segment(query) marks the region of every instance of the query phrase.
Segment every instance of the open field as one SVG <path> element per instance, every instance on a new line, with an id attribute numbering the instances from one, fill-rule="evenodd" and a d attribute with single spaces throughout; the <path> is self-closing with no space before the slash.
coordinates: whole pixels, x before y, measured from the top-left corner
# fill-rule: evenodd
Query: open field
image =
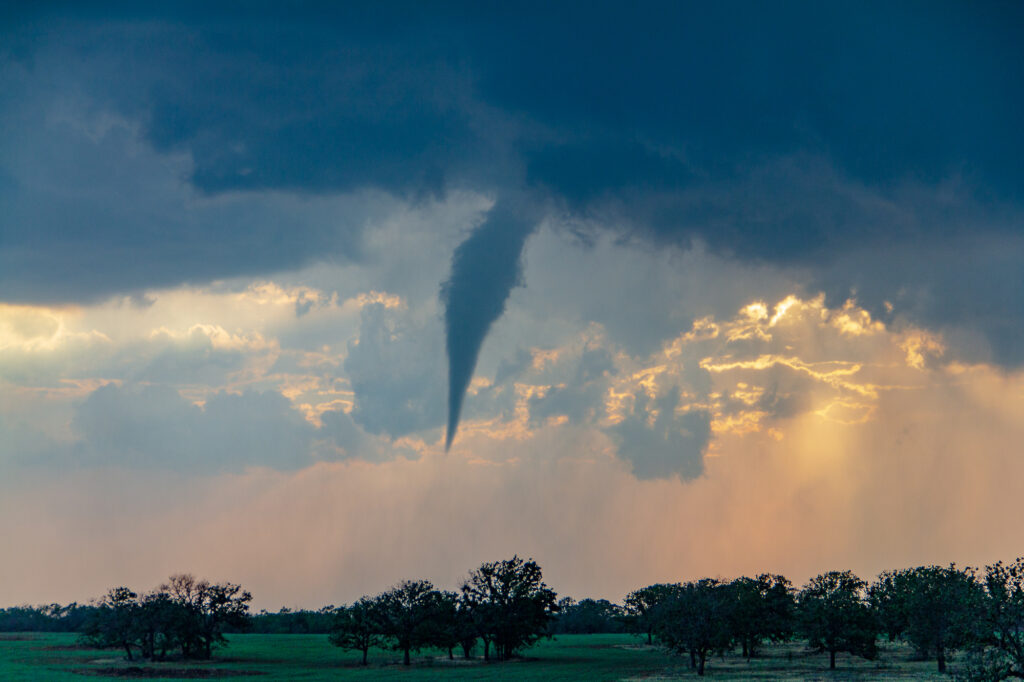
<path id="1" fill-rule="evenodd" d="M 231 644 L 210 662 L 131 663 L 113 650 L 98 650 L 79 646 L 74 634 L 0 634 L 0 679 L 7 681 L 50 680 L 56 681 L 210 679 L 275 681 L 282 680 L 427 680 L 431 679 L 490 680 L 648 680 L 697 679 L 684 658 L 672 656 L 629 635 L 562 635 L 531 648 L 523 659 L 501 664 L 484 664 L 481 660 L 449 662 L 443 652 L 429 651 L 416 658 L 411 669 L 401 667 L 398 653 L 372 650 L 368 668 L 358 666 L 358 654 L 335 649 L 322 635 L 231 635 Z M 735 655 L 709 660 L 706 678 L 724 680 L 947 680 L 951 678 L 936 673 L 934 662 L 911 662 L 909 649 L 890 646 L 875 663 L 840 655 L 836 672 L 827 671 L 828 656 L 808 653 L 799 643 L 766 648 L 762 656 L 749 663 Z"/>

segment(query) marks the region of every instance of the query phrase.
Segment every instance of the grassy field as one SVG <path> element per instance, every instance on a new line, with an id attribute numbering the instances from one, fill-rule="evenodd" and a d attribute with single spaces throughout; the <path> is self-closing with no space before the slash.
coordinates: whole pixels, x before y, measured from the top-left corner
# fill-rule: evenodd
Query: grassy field
<path id="1" fill-rule="evenodd" d="M 280 680 L 419 680 L 442 679 L 477 680 L 652 680 L 697 679 L 685 659 L 669 655 L 628 635 L 562 635 L 529 649 L 523 659 L 500 664 L 485 664 L 479 660 L 450 662 L 442 651 L 423 652 L 408 669 L 400 665 L 400 655 L 387 651 L 372 651 L 368 668 L 359 667 L 359 654 L 337 650 L 321 635 L 231 635 L 229 647 L 219 651 L 212 662 L 130 663 L 114 650 L 103 651 L 80 646 L 73 634 L 0 634 L 0 679 L 9 682 L 35 680 L 53 681 L 210 679 L 275 681 Z M 878 661 L 871 662 L 840 655 L 836 672 L 829 672 L 827 655 L 810 654 L 799 644 L 767 647 L 761 657 L 748 663 L 737 655 L 709 659 L 706 679 L 728 680 L 951 680 L 935 672 L 935 663 L 910 661 L 910 651 L 901 647 L 886 648 Z"/>

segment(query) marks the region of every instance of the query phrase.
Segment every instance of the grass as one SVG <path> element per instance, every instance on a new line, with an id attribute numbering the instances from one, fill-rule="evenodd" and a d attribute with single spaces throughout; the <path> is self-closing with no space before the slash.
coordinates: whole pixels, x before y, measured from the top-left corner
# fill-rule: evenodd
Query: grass
<path id="1" fill-rule="evenodd" d="M 402 667 L 399 653 L 372 649 L 368 668 L 359 665 L 359 653 L 343 651 L 331 646 L 324 635 L 232 635 L 229 648 L 219 650 L 211 662 L 170 661 L 165 663 L 127 662 L 120 652 L 79 647 L 75 634 L 0 634 L 0 680 L 14 682 L 44 680 L 53 682 L 133 679 L 164 680 L 198 678 L 235 681 L 322 680 L 585 680 L 589 681 L 697 679 L 686 658 L 669 655 L 661 649 L 644 645 L 642 640 L 626 635 L 562 635 L 534 646 L 520 659 L 500 664 L 484 664 L 481 660 L 449 662 L 445 652 L 425 651 L 415 658 L 412 668 Z M 839 655 L 836 671 L 828 671 L 828 655 L 810 653 L 799 643 L 766 647 L 761 656 L 749 663 L 736 654 L 709 659 L 705 678 L 717 680 L 827 680 L 831 681 L 892 680 L 950 680 L 935 671 L 935 662 L 912 661 L 909 649 L 897 646 L 884 649 L 876 662 Z"/>

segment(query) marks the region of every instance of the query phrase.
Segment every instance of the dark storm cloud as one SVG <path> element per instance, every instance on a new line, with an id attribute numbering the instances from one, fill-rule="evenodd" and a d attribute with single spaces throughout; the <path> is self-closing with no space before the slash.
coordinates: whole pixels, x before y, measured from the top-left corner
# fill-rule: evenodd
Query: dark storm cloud
<path id="1" fill-rule="evenodd" d="M 801 153 L 831 160 L 842 175 L 882 189 L 907 178 L 930 184 L 956 173 L 991 195 L 1020 200 L 1022 135 L 1017 123 L 1024 63 L 1019 41 L 1020 6 L 951 4 L 827 6 L 811 3 L 728 3 L 697 9 L 674 3 L 652 3 L 633 10 L 607 2 L 575 7 L 434 11 L 398 4 L 325 11 L 313 4 L 237 15 L 221 10 L 40 12 L 8 21 L 3 106 L 5 125 L 22 135 L 37 130 L 54 93 L 79 92 L 98 109 L 112 108 L 137 124 L 142 137 L 159 152 L 188 152 L 193 162 L 187 179 L 204 193 L 264 189 L 333 192 L 372 186 L 413 198 L 460 184 L 494 192 L 524 184 L 584 211 L 609 199 L 629 200 L 630 230 L 682 245 L 695 237 L 738 256 L 786 262 L 813 260 L 857 239 L 912 238 L 908 231 L 833 220 L 821 225 L 813 211 L 761 221 L 707 204 L 703 221 L 677 204 L 678 194 L 728 181 L 773 158 Z M 106 250 L 116 242 L 122 266 L 97 277 L 144 282 L 122 262 L 139 253 L 145 261 L 176 260 L 173 250 L 162 257 L 145 249 L 164 233 L 188 234 L 187 227 L 162 215 L 156 230 L 142 213 L 118 217 L 118 197 L 106 197 L 102 207 L 47 207 L 47 196 L 37 196 L 5 226 L 4 241 L 37 268 L 75 234 L 102 235 Z M 293 266 L 332 250 L 352 251 L 352 243 L 332 243 L 307 222 L 250 240 L 247 220 L 234 218 L 208 230 L 207 237 L 238 247 L 237 254 L 213 259 L 210 270 L 230 270 L 233 258 L 265 270 Z M 5 152 L 4 204 L 32 189 L 18 175 L 32 148 Z M 101 283 L 87 281 L 63 294 L 77 298 Z M 178 261 L 210 254 L 183 244 Z M 9 289 L 29 270 L 10 263 Z M 100 178 L 116 170 L 95 168 Z"/>
<path id="2" fill-rule="evenodd" d="M 697 7 L 680 3 L 478 6 L 438 9 L 401 2 L 325 9 L 313 3 L 238 14 L 221 9 L 28 11 L 7 20 L 2 83 L 3 162 L 0 168 L 0 207 L 4 213 L 1 287 L 16 300 L 78 300 L 122 290 L 293 268 L 323 257 L 359 258 L 359 236 L 366 221 L 238 212 L 195 217 L 176 196 L 161 204 L 147 201 L 147 189 L 117 175 L 126 167 L 105 136 L 76 134 L 54 141 L 56 102 L 117 113 L 159 155 L 185 154 L 191 165 L 180 174 L 203 195 L 278 190 L 307 194 L 352 192 L 370 188 L 411 201 L 462 186 L 496 195 L 505 207 L 509 193 L 586 217 L 629 236 L 686 248 L 695 240 L 738 259 L 806 268 L 818 286 L 845 296 L 857 283 L 856 263 L 873 264 L 872 253 L 913 254 L 923 242 L 953 242 L 1021 234 L 1024 136 L 1021 128 L 1024 7 L 1009 3 L 805 4 L 726 3 Z M 446 293 L 449 367 L 449 441 L 484 337 L 504 308 L 533 219 L 509 214 L 489 216 L 456 252 Z M 999 362 L 1020 362 L 1004 339 L 1022 331 L 1020 282 L 1010 277 L 1011 293 L 989 298 L 993 314 L 975 315 L 970 293 L 926 309 L 940 324 L 980 326 Z M 889 287 L 941 298 L 950 289 L 941 271 L 926 267 L 912 274 L 888 267 L 882 279 Z M 960 220 L 929 220 L 950 177 L 962 181 Z M 1006 282 L 982 266 L 967 267 L 966 289 L 1000 290 Z M 66 163 L 85 175 L 68 185 L 53 169 Z M 905 204 L 908 185 L 934 196 Z M 1009 206 L 1009 221 L 991 220 L 992 205 Z"/>

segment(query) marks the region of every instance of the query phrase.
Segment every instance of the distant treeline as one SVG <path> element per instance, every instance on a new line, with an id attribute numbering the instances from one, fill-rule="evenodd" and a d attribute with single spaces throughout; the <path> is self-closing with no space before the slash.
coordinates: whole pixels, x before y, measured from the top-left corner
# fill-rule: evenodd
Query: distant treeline
<path id="1" fill-rule="evenodd" d="M 83 632 L 85 626 L 101 609 L 100 605 L 74 603 L 64 606 L 56 604 L 32 606 L 26 605 L 0 609 L 0 632 Z M 336 607 L 332 605 L 316 610 L 294 610 L 283 608 L 277 612 L 262 611 L 248 616 L 245 622 L 234 625 L 225 625 L 223 632 L 227 634 L 237 633 L 272 634 L 329 634 L 334 623 Z"/>
<path id="2" fill-rule="evenodd" d="M 0 609 L 0 632 L 80 632 L 85 624 L 98 608 L 94 605 L 85 605 L 74 603 L 64 606 L 55 603 L 50 605 L 30 606 L 26 605 Z"/>
<path id="3" fill-rule="evenodd" d="M 532 560 L 513 559 L 485 564 L 470 572 L 457 593 L 438 590 L 427 580 L 407 580 L 375 596 L 365 596 L 348 606 L 248 614 L 249 593 L 230 583 L 213 584 L 182 574 L 143 596 L 124 587 L 112 588 L 102 599 L 88 605 L 17 607 L 0 610 L 0 631 L 77 631 L 92 645 L 121 648 L 127 656 L 205 658 L 226 641 L 222 634 L 242 631 L 273 634 L 325 634 L 333 645 L 361 652 L 364 665 L 371 649 L 382 647 L 401 652 L 407 665 L 412 652 L 429 647 L 470 658 L 480 646 L 485 660 L 506 660 L 543 637 L 552 635 L 630 632 L 685 656 L 699 676 L 713 655 L 738 650 L 747 658 L 756 657 L 764 644 L 803 639 L 811 650 L 829 654 L 830 668 L 841 651 L 873 660 L 881 639 L 911 644 L 920 660 L 934 660 L 941 673 L 955 654 L 962 657 L 958 672 L 964 679 L 993 680 L 1024 677 L 1024 559 L 977 568 L 926 566 L 883 572 L 872 585 L 848 571 L 833 571 L 816 576 L 798 590 L 782 575 L 764 574 L 727 581 L 708 578 L 689 582 L 653 584 L 629 593 L 622 604 L 590 599 L 561 599 L 543 583 L 540 567 Z"/>

